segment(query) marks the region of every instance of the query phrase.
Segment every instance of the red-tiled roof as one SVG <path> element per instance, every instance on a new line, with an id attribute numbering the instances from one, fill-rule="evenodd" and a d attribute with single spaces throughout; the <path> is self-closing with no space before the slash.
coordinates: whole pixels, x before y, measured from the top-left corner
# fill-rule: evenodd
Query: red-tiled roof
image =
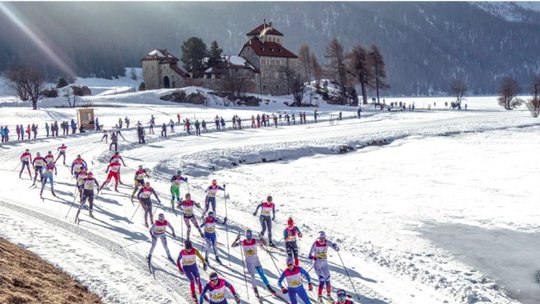
<path id="1" fill-rule="evenodd" d="M 251 47 L 258 56 L 267 57 L 274 57 L 295 58 L 299 58 L 295 54 L 288 50 L 280 44 L 273 42 L 263 42 L 258 39 L 251 39 L 244 45 L 240 53 L 241 54 L 243 49 L 247 47 Z"/>
<path id="2" fill-rule="evenodd" d="M 246 34 L 247 36 L 260 35 L 261 32 L 266 28 L 272 27 L 271 28 L 267 33 L 267 34 L 274 35 L 283 36 L 283 34 L 274 28 L 269 25 L 269 24 L 264 23 L 260 25 Z"/>
<path id="3" fill-rule="evenodd" d="M 170 68 L 174 71 L 179 75 L 182 77 L 187 78 L 189 78 L 189 74 L 183 70 L 175 63 L 170 65 Z"/>

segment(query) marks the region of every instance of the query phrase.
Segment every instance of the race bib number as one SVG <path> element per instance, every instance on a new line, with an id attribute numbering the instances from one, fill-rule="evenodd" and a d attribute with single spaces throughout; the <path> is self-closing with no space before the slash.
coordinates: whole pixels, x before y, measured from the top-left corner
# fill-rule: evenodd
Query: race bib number
<path id="1" fill-rule="evenodd" d="M 165 232 L 166 230 L 165 226 L 161 227 L 162 226 L 158 226 L 156 229 L 156 233 L 161 234 Z"/>
<path id="2" fill-rule="evenodd" d="M 36 160 L 36 166 L 39 166 L 40 167 L 44 165 L 43 161 L 42 160 L 38 160 L 37 162 Z"/>
<path id="3" fill-rule="evenodd" d="M 263 209 L 262 212 L 262 214 L 266 216 L 270 216 L 270 210 L 267 210 Z"/>
<path id="4" fill-rule="evenodd" d="M 301 285 L 301 281 L 299 280 L 293 280 L 289 281 L 289 288 L 295 288 L 300 286 Z"/>
<path id="5" fill-rule="evenodd" d="M 93 190 L 95 185 L 93 181 L 92 183 L 86 183 L 84 187 L 85 189 L 89 190 Z"/>
<path id="6" fill-rule="evenodd" d="M 140 195 L 144 198 L 149 198 L 151 194 L 150 192 L 144 192 Z"/>
<path id="7" fill-rule="evenodd" d="M 195 264 L 195 258 L 184 258 L 184 260 L 183 264 L 187 266 Z"/>
<path id="8" fill-rule="evenodd" d="M 225 298 L 225 294 L 223 293 L 216 293 L 212 295 L 212 300 L 216 302 L 221 302 Z"/>
<path id="9" fill-rule="evenodd" d="M 249 250 L 246 250 L 245 255 L 248 256 L 254 256 L 256 254 L 255 250 L 251 249 L 247 249 Z"/>
<path id="10" fill-rule="evenodd" d="M 320 252 L 317 254 L 317 258 L 320 259 L 325 259 L 327 258 L 327 254 L 324 252 Z"/>
<path id="11" fill-rule="evenodd" d="M 215 228 L 213 227 L 206 227 L 205 232 L 209 233 L 213 233 L 215 232 Z"/>

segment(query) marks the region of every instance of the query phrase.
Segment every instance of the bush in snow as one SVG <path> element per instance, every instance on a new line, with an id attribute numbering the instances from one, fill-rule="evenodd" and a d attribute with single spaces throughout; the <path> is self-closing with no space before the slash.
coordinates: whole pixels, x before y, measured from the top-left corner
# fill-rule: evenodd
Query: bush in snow
<path id="1" fill-rule="evenodd" d="M 56 88 L 49 88 L 41 91 L 40 94 L 45 98 L 54 98 L 58 97 L 58 92 Z"/>
<path id="2" fill-rule="evenodd" d="M 145 91 L 145 83 L 143 82 L 141 82 L 138 88 L 138 91 Z"/>
<path id="3" fill-rule="evenodd" d="M 186 93 L 183 91 L 181 89 L 170 94 L 165 95 L 160 97 L 161 100 L 177 102 L 181 103 L 183 102 L 187 102 L 185 101 L 186 97 Z"/>
<path id="4" fill-rule="evenodd" d="M 498 100 L 499 105 L 503 106 L 507 110 L 511 110 L 519 106 L 523 101 L 517 98 L 516 97 L 521 90 L 516 80 L 511 77 L 505 77 L 501 83 L 500 92 L 500 96 Z"/>
<path id="5" fill-rule="evenodd" d="M 86 96 L 91 95 L 91 90 L 86 86 L 81 86 L 83 87 L 77 86 L 72 86 L 73 95 L 76 96 Z"/>
<path id="6" fill-rule="evenodd" d="M 65 78 L 61 77 L 60 77 L 57 82 L 56 87 L 57 88 L 63 88 L 69 85 L 68 81 Z"/>

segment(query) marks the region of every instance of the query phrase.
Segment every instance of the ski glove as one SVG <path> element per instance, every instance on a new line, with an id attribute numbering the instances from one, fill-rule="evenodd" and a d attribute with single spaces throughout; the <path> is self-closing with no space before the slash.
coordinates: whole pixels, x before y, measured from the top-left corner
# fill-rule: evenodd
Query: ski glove
<path id="1" fill-rule="evenodd" d="M 338 245 L 334 243 L 332 247 L 336 252 L 340 250 L 339 249 Z"/>
<path id="2" fill-rule="evenodd" d="M 253 216 L 256 216 L 256 212 L 255 213 L 254 211 Z"/>
<path id="3" fill-rule="evenodd" d="M 311 255 L 310 257 L 309 255 L 309 259 L 316 261 L 317 259 L 317 257 Z"/>
<path id="4" fill-rule="evenodd" d="M 281 289 L 281 290 L 283 294 L 287 294 L 288 293 L 288 289 L 284 287 L 282 288 Z"/>
<path id="5" fill-rule="evenodd" d="M 236 303 L 240 303 L 240 299 L 238 295 L 236 294 L 235 293 L 234 298 L 236 302 Z"/>
<path id="6" fill-rule="evenodd" d="M 308 283 L 308 290 L 311 291 L 313 290 L 313 285 L 310 281 L 310 283 Z"/>
<path id="7" fill-rule="evenodd" d="M 172 234 L 174 238 L 176 238 L 176 234 L 173 232 Z"/>

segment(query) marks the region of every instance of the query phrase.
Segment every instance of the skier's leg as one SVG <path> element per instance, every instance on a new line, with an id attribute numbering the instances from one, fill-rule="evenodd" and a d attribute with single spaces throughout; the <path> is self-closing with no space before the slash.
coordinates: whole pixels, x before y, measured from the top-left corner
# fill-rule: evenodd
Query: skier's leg
<path id="1" fill-rule="evenodd" d="M 292 250 L 293 252 L 295 264 L 298 268 L 299 265 L 299 260 L 298 249 L 296 241 L 293 244 Z"/>
<path id="2" fill-rule="evenodd" d="M 324 287 L 325 281 L 325 277 L 322 270 L 322 266 L 321 262 L 317 261 L 315 261 L 314 269 L 317 274 L 319 282 L 318 291 L 318 295 L 319 297 L 322 296 L 322 292 Z"/>
<path id="3" fill-rule="evenodd" d="M 189 217 L 184 217 L 184 221 L 186 225 L 187 233 L 187 239 L 191 238 L 190 237 L 191 226 L 190 219 Z"/>
<path id="4" fill-rule="evenodd" d="M 260 265 L 256 267 L 256 269 L 259 275 L 265 286 L 268 286 L 269 284 L 269 282 L 267 278 L 264 273 L 262 266 L 261 267 Z"/>
<path id="5" fill-rule="evenodd" d="M 55 194 L 54 190 L 54 186 L 53 175 L 51 174 L 49 178 L 50 186 L 51 191 L 53 195 Z"/>
<path id="6" fill-rule="evenodd" d="M 295 290 L 291 289 L 289 289 L 288 293 L 291 304 L 295 304 L 299 303 L 297 301 L 296 294 L 297 294 Z"/>
<path id="7" fill-rule="evenodd" d="M 267 220 L 266 218 L 266 223 L 268 230 L 268 239 L 270 244 L 273 244 L 272 239 L 272 220 L 270 216 L 268 216 Z"/>
<path id="8" fill-rule="evenodd" d="M 204 239 L 204 235 L 200 227 L 199 226 L 198 222 L 195 216 L 192 216 L 191 219 L 190 219 L 193 224 L 198 230 L 202 238 L 203 237 Z"/>
<path id="9" fill-rule="evenodd" d="M 211 246 L 212 246 L 211 235 L 209 234 L 205 234 L 205 244 L 204 248 L 205 260 L 208 260 L 209 251 Z"/>
<path id="10" fill-rule="evenodd" d="M 311 304 L 310 300 L 305 289 L 302 287 L 297 290 L 297 294 L 303 302 L 305 304 Z"/>
<path id="11" fill-rule="evenodd" d="M 217 251 L 217 237 L 215 233 L 214 233 L 212 238 L 211 243 L 213 250 L 214 253 L 217 259 L 218 254 Z"/>
<path id="12" fill-rule="evenodd" d="M 42 194 L 48 179 L 48 174 L 46 174 L 46 176 L 45 174 L 42 182 L 42 185 L 40 193 Z"/>
<path id="13" fill-rule="evenodd" d="M 323 263 L 322 272 L 324 276 L 325 279 L 327 296 L 330 296 L 332 291 L 331 287 L 330 274 L 328 264 L 325 260 Z"/>
<path id="14" fill-rule="evenodd" d="M 255 272 L 256 272 L 254 263 L 246 261 L 246 267 L 251 278 L 251 283 L 255 288 L 256 286 Z"/>
<path id="15" fill-rule="evenodd" d="M 167 254 L 167 257 L 171 257 L 171 255 L 169 249 L 167 245 L 167 241 L 166 236 L 164 233 L 162 236 L 160 236 L 163 247 L 164 247 Z"/>
<path id="16" fill-rule="evenodd" d="M 153 236 L 152 237 L 152 243 L 151 248 L 149 253 L 149 257 L 151 257 L 156 246 L 157 242 L 157 237 Z"/>

